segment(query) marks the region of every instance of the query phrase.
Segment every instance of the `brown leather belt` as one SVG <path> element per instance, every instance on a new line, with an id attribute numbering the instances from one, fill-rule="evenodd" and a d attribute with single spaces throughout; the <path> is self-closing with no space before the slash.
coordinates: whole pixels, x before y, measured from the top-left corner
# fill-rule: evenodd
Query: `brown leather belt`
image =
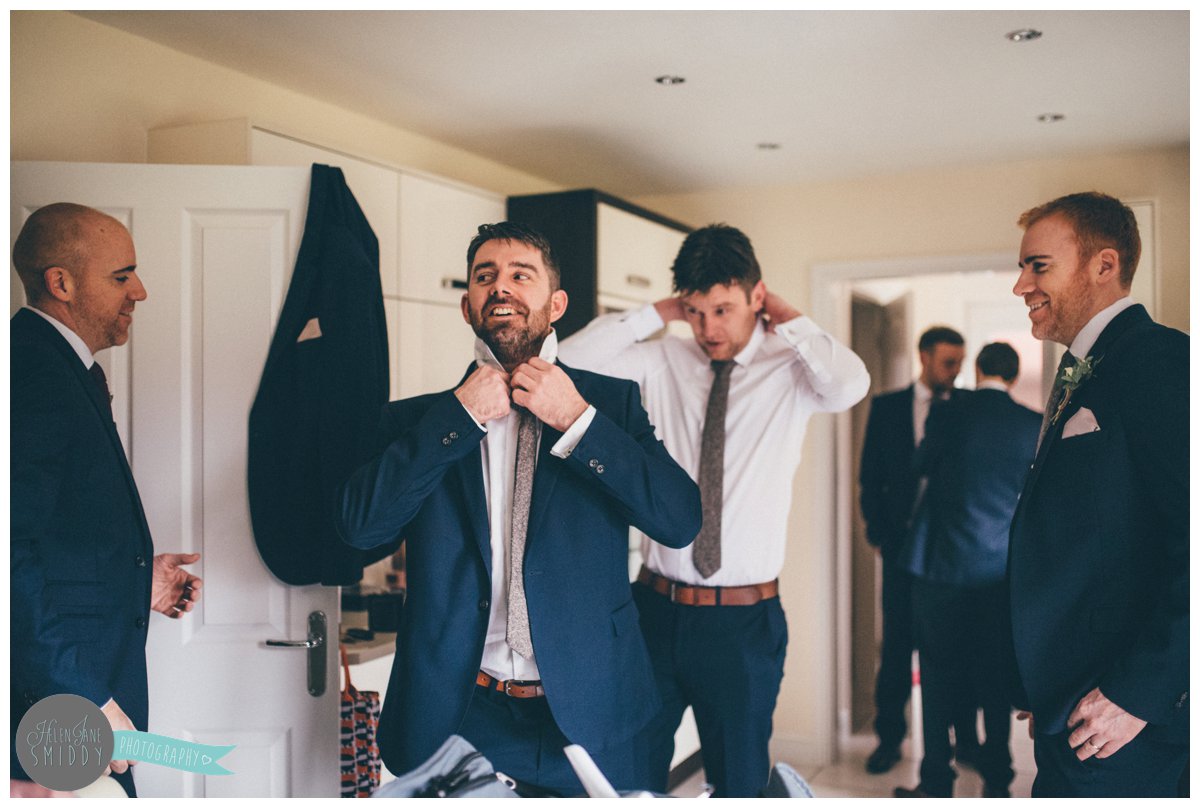
<path id="1" fill-rule="evenodd" d="M 482 687 L 495 690 L 511 697 L 522 699 L 544 697 L 545 692 L 540 680 L 525 681 L 517 680 L 511 680 L 501 681 L 480 670 L 476 678 L 476 684 Z"/>
<path id="2" fill-rule="evenodd" d="M 733 587 L 711 587 L 687 585 L 654 573 L 643 565 L 638 575 L 638 582 L 649 587 L 659 594 L 667 597 L 674 603 L 692 606 L 746 606 L 756 604 L 763 600 L 778 597 L 778 579 L 765 583 Z"/>

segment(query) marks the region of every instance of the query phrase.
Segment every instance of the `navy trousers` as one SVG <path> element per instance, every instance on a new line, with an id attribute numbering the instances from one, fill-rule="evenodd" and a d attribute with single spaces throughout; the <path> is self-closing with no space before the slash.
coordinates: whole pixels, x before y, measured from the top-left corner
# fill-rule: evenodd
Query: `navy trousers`
<path id="1" fill-rule="evenodd" d="M 1081 762 L 1068 744 L 1069 730 L 1053 736 L 1035 735 L 1034 746 L 1037 773 L 1032 789 L 1032 797 L 1178 797 L 1181 776 L 1187 764 L 1189 746 L 1148 739 L 1144 731 L 1110 757 L 1102 759 L 1093 756 Z"/>
<path id="2" fill-rule="evenodd" d="M 665 792 L 674 743 L 673 737 L 687 706 L 691 705 L 696 719 L 706 778 L 714 787 L 716 797 L 756 797 L 768 781 L 771 766 L 768 746 L 772 731 L 772 718 L 782 677 L 787 640 L 786 620 L 778 597 L 749 606 L 689 606 L 677 604 L 637 582 L 632 586 L 664 707 L 653 723 L 650 759 L 653 790 Z"/>
<path id="3" fill-rule="evenodd" d="M 532 795 L 584 796 L 584 789 L 562 750 L 571 743 L 556 725 L 545 698 L 516 699 L 492 689 L 476 686 L 465 720 L 459 733 L 487 758 L 495 770 L 511 777 L 524 786 L 533 786 Z M 609 782 L 619 791 L 648 789 L 648 729 L 631 738 L 616 742 L 605 749 L 586 749 Z"/>

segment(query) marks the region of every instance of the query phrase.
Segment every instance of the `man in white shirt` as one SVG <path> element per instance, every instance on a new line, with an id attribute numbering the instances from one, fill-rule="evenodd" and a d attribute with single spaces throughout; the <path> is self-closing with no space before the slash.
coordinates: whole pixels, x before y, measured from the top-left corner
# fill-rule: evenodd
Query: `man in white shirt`
<path id="1" fill-rule="evenodd" d="M 756 796 L 768 779 L 772 716 L 782 676 L 787 634 L 777 586 L 787 542 L 787 519 L 807 421 L 814 412 L 841 412 L 863 397 L 870 381 L 859 358 L 765 286 L 750 241 L 739 229 L 714 224 L 689 234 L 672 267 L 677 294 L 633 312 L 604 315 L 562 344 L 562 354 L 570 363 L 638 381 L 647 407 L 670 453 L 700 483 L 705 525 L 693 545 L 675 549 L 643 537 L 644 564 L 634 590 L 664 703 L 653 760 L 657 790 L 665 790 L 675 731 L 687 705 L 694 707 L 706 774 L 719 796 Z M 695 339 L 651 338 L 670 320 L 687 321 Z"/>
<path id="2" fill-rule="evenodd" d="M 468 290 L 462 298 L 463 316 L 477 334 L 474 361 L 458 388 L 389 404 L 382 413 L 383 453 L 351 475 L 340 496 L 339 529 L 347 542 L 364 549 L 402 539 L 406 544 L 408 595 L 378 740 L 384 761 L 394 772 L 407 772 L 422 763 L 452 734 L 462 735 L 528 794 L 580 794 L 583 789 L 562 752 L 566 744 L 581 744 L 618 789 L 646 788 L 644 730 L 661 705 L 628 583 L 627 550 L 630 524 L 677 548 L 690 543 L 701 525 L 698 489 L 655 437 L 634 384 L 558 365 L 557 338 L 552 327 L 568 306 L 549 245 L 539 233 L 508 222 L 482 226 L 468 249 Z"/>
<path id="3" fill-rule="evenodd" d="M 1032 796 L 1103 797 L 1175 796 L 1189 756 L 1189 375 L 1189 336 L 1156 323 L 1128 296 L 1141 252 L 1135 214 L 1115 198 L 1095 192 L 1066 195 L 1021 215 L 1020 274 L 1013 291 L 1027 304 L 1033 336 L 1067 346 L 1048 404 L 1037 453 L 1012 520 L 1008 576 L 1016 670 L 1014 705 L 1033 716 L 1037 773 Z"/>

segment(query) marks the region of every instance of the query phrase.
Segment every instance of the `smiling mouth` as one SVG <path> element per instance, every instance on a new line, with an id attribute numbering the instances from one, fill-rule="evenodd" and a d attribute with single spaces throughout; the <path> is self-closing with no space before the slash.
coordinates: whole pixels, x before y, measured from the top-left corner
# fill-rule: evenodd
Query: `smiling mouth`
<path id="1" fill-rule="evenodd" d="M 1032 315 L 1036 311 L 1040 310 L 1048 305 L 1048 301 L 1043 301 L 1029 306 L 1029 313 Z"/>
<path id="2" fill-rule="evenodd" d="M 487 316 L 503 318 L 514 316 L 520 313 L 516 307 L 508 305 L 495 305 L 487 311 Z"/>

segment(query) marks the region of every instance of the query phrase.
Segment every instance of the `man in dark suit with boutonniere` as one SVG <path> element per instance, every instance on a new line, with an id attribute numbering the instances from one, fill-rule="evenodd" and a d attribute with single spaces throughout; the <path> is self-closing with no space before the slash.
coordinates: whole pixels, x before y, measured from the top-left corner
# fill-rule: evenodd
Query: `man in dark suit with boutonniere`
<path id="1" fill-rule="evenodd" d="M 1012 525 L 1008 573 L 1016 673 L 1015 706 L 1032 715 L 1037 767 L 1033 796 L 1174 796 L 1188 753 L 1189 602 L 1188 399 L 1189 344 L 1186 334 L 1157 324 L 1128 295 L 1141 250 L 1134 213 L 1118 200 L 1096 192 L 1061 197 L 1024 213 L 1018 223 L 1024 228 L 1015 293 L 1027 303 L 1034 336 L 1068 346 L 1047 406 L 1038 453 L 1026 481 Z"/>

